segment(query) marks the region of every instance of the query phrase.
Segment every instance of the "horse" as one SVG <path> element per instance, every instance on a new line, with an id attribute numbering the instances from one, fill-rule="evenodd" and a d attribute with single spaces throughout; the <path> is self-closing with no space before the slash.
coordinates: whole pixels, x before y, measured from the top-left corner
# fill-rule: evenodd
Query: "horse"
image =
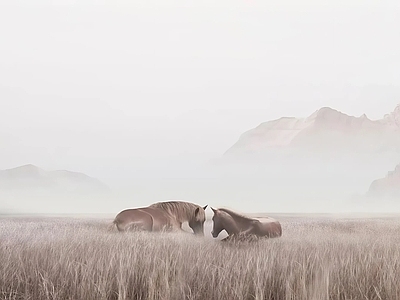
<path id="1" fill-rule="evenodd" d="M 236 236 L 241 236 L 239 237 L 254 235 L 260 237 L 264 237 L 273 238 L 282 236 L 282 231 L 281 224 L 276 220 L 272 218 L 268 218 L 268 221 L 262 221 L 244 216 L 230 210 L 223 208 L 217 209 L 211 208 L 214 213 L 213 219 L 213 228 L 211 233 L 214 238 L 218 237 L 218 236 L 223 229 L 228 233 L 228 237 L 224 239 L 228 240 Z"/>
<path id="2" fill-rule="evenodd" d="M 188 223 L 195 235 L 204 235 L 205 210 L 207 206 L 202 207 L 193 203 L 181 201 L 168 201 L 155 203 L 147 207 L 128 209 L 124 210 L 117 214 L 113 222 L 119 231 L 137 230 L 148 231 L 183 231 L 182 226 L 183 221 Z"/>

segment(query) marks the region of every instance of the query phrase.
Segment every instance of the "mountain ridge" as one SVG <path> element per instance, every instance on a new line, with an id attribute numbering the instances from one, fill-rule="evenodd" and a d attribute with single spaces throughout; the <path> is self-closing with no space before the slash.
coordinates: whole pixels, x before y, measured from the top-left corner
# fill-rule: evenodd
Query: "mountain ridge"
<path id="1" fill-rule="evenodd" d="M 358 117 L 348 115 L 342 112 L 329 107 L 323 107 L 317 110 L 305 118 L 289 117 L 285 117 L 261 123 L 256 127 L 245 132 L 239 137 L 238 141 L 225 152 L 224 155 L 236 155 L 257 153 L 279 148 L 290 148 L 295 147 L 309 149 L 321 149 L 326 144 L 327 151 L 331 147 L 334 152 L 336 148 L 351 148 L 356 147 L 359 151 L 366 150 L 366 152 L 371 152 L 395 148 L 400 150 L 400 105 L 398 105 L 393 112 L 386 115 L 381 119 L 377 120 L 371 120 L 364 114 Z"/>
<path id="2" fill-rule="evenodd" d="M 109 191 L 109 187 L 99 180 L 83 173 L 66 170 L 59 170 L 47 171 L 39 167 L 32 164 L 26 164 L 13 168 L 2 170 L 0 170 L 0 189 L 5 190 L 32 190 L 37 188 L 42 189 L 49 189 L 63 191 L 76 192 L 83 191 L 88 192 L 97 190 L 101 192 Z"/>

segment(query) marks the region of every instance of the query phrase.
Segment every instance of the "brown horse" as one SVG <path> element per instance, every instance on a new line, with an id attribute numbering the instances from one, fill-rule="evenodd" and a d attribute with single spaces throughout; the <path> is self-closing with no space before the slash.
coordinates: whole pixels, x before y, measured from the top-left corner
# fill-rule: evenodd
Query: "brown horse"
<path id="1" fill-rule="evenodd" d="M 113 222 L 115 224 L 119 231 L 136 230 L 153 231 L 171 231 L 182 230 L 182 223 L 187 222 L 195 234 L 200 235 L 204 235 L 205 210 L 207 205 L 203 207 L 189 202 L 177 201 L 170 201 L 166 202 L 158 202 L 147 207 L 132 209 L 127 209 L 120 212 L 115 218 Z"/>
<path id="2" fill-rule="evenodd" d="M 279 237 L 282 235 L 282 231 L 281 224 L 276 220 L 272 218 L 268 218 L 268 221 L 262 221 L 244 216 L 230 210 L 224 208 L 216 209 L 212 208 L 214 215 L 212 219 L 213 221 L 213 226 L 212 235 L 215 239 L 223 229 L 229 234 L 228 238 L 234 235 L 236 236 L 251 235 L 255 235 L 261 237 L 267 237 L 271 238 L 275 237 Z"/>

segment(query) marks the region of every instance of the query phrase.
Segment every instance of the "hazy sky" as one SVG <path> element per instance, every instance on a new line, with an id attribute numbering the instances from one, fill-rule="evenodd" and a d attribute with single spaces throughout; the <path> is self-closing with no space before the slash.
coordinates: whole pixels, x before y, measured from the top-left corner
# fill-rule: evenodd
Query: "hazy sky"
<path id="1" fill-rule="evenodd" d="M 85 172 L 93 176 L 104 177 L 107 172 L 119 172 L 125 165 L 132 166 L 135 161 L 148 162 L 172 157 L 195 156 L 207 158 L 222 154 L 236 141 L 241 133 L 265 121 L 283 116 L 306 117 L 322 106 L 329 106 L 351 115 L 365 114 L 374 120 L 393 110 L 400 101 L 400 1 L 301 1 L 249 1 L 87 1 L 1 0 L 0 7 L 0 170 L 30 162 L 50 169 L 66 168 Z"/>

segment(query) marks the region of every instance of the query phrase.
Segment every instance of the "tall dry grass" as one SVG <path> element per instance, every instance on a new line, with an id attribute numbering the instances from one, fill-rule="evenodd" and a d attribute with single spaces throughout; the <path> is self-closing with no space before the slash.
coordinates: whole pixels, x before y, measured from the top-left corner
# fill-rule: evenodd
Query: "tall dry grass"
<path id="1" fill-rule="evenodd" d="M 196 238 L 190 235 L 177 234 L 135 233 L 124 234 L 107 231 L 108 222 L 95 220 L 87 221 L 76 219 L 35 219 L 5 218 L 0 221 L 0 299 L 248 299 L 400 299 L 400 222 L 393 219 L 346 220 L 288 219 L 283 222 L 284 237 L 252 243 L 227 244 L 208 238 Z"/>

